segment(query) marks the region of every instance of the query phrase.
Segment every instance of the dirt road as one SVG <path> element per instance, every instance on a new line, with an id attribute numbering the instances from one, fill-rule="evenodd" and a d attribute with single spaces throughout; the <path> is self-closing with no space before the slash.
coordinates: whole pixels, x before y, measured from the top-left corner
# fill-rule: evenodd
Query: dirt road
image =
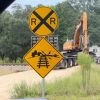
<path id="1" fill-rule="evenodd" d="M 33 84 L 31 83 L 36 84 L 39 82 L 41 82 L 41 77 L 33 70 L 29 71 L 16 73 L 11 74 L 3 76 L 0 77 L 0 100 L 2 97 L 2 100 L 5 99 L 6 100 L 10 98 L 10 90 L 12 89 L 13 85 L 22 82 L 20 81 L 25 81 L 29 84 Z M 74 67 L 70 68 L 61 70 L 54 70 L 49 73 L 46 77 L 45 80 L 46 78 L 46 82 L 52 82 L 59 79 L 70 76 L 71 75 L 76 71 L 77 71 L 78 67 Z"/>

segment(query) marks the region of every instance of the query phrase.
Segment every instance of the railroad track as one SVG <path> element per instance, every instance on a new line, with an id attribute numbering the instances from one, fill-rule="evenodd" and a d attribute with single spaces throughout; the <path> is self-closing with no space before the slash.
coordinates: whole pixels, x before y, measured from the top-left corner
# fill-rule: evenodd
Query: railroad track
<path id="1" fill-rule="evenodd" d="M 28 64 L 19 64 L 13 63 L 15 64 L 11 63 L 6 63 L 8 64 L 0 64 L 0 66 L 28 66 Z"/>
<path id="2" fill-rule="evenodd" d="M 31 66 L 30 68 L 28 64 L 23 64 L 11 63 L 8 64 L 8 63 L 4 64 L 0 64 L 0 70 L 7 70 L 12 72 L 16 72 L 27 71 L 31 69 Z"/>

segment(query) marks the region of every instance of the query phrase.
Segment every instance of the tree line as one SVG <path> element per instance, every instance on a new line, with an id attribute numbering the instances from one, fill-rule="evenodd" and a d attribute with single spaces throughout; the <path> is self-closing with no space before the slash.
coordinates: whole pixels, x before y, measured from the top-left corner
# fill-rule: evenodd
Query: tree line
<path id="1" fill-rule="evenodd" d="M 12 7 L 12 11 L 6 11 L 2 14 L 0 16 L 0 56 L 3 61 L 6 57 L 9 58 L 9 61 L 15 61 L 15 63 L 18 58 L 22 59 L 24 54 L 31 48 L 31 37 L 33 34 L 30 30 L 29 28 L 28 21 L 29 16 L 31 13 L 36 7 L 32 7 L 31 5 L 27 5 L 23 8 L 18 4 L 16 4 Z M 90 39 L 90 45 L 100 45 L 100 24 L 100 4 L 99 0 L 97 0 L 91 3 L 90 1 L 85 4 L 84 2 L 81 2 L 81 0 L 68 0 L 53 6 L 50 7 L 54 10 L 55 10 L 59 18 L 59 26 L 57 30 L 55 31 L 55 35 L 58 35 L 59 39 L 59 46 L 61 51 L 62 49 L 63 43 L 65 42 L 67 38 L 69 39 L 73 39 L 73 35 L 75 30 L 75 26 L 80 20 L 81 15 L 84 10 L 84 8 L 86 8 L 88 12 L 88 31 Z M 42 5 L 37 5 L 40 6 Z"/>

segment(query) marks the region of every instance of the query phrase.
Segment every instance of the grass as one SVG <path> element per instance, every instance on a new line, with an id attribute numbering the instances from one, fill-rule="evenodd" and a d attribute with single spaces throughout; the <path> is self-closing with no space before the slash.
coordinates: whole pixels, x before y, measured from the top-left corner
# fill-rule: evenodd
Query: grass
<path id="1" fill-rule="evenodd" d="M 71 100 L 100 100 L 100 65 L 97 65 L 93 64 L 92 67 L 91 72 L 91 76 L 89 90 L 88 92 L 84 91 L 84 90 L 82 86 L 82 80 L 81 71 L 79 71 L 76 73 L 74 73 L 71 77 L 63 79 L 57 80 L 53 83 L 46 84 L 46 88 L 45 92 L 46 94 L 46 98 L 48 98 L 50 100 L 68 100 L 66 99 Z M 13 89 L 12 92 L 12 98 L 26 98 L 33 97 L 33 98 L 37 97 L 41 97 L 41 86 L 40 84 L 36 85 L 32 84 L 34 85 L 28 85 L 24 82 L 20 83 L 22 84 L 16 84 Z"/>
<path id="2" fill-rule="evenodd" d="M 88 92 L 89 91 L 90 79 L 91 63 L 92 65 L 93 61 L 93 60 L 89 54 L 82 52 L 78 54 L 78 58 L 77 59 L 78 64 L 81 66 L 82 78 L 82 83 L 84 90 Z"/>

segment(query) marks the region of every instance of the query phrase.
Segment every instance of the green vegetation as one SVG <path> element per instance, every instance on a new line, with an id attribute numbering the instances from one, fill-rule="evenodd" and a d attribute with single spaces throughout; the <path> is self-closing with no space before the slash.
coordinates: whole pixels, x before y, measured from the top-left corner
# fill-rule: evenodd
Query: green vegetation
<path id="1" fill-rule="evenodd" d="M 30 14 L 30 13 L 36 8 L 29 5 L 26 5 L 23 9 L 20 5 L 16 4 L 12 7 L 13 12 L 6 11 L 2 14 L 0 16 L 0 56 L 3 62 L 7 58 L 9 58 L 9 62 L 12 61 L 16 62 L 18 58 L 22 59 L 24 54 L 30 49 L 31 45 L 31 36 L 34 35 L 30 32 L 28 24 L 28 18 Z M 56 31 L 55 34 L 59 36 L 59 42 L 60 50 L 62 50 L 63 43 L 65 42 L 67 38 L 69 39 L 73 39 L 74 29 L 75 31 L 75 26 L 79 21 L 82 14 L 82 12 L 84 9 L 84 2 L 80 0 L 67 0 L 63 2 L 51 7 L 57 12 L 59 19 L 59 27 Z M 88 31 L 90 38 L 90 45 L 97 44 L 95 45 L 100 45 L 100 27 L 99 29 L 100 23 L 100 2 L 99 0 L 95 0 L 93 5 L 90 4 L 90 1 L 87 1 L 88 17 Z M 22 63 L 22 60 L 21 61 Z"/>
<path id="2" fill-rule="evenodd" d="M 71 77 L 63 79 L 57 80 L 53 83 L 46 84 L 46 98 L 48 98 L 50 100 L 67 100 L 65 99 L 72 100 L 99 100 L 100 98 L 100 66 L 93 64 L 92 66 L 91 73 L 91 77 L 90 81 L 89 90 L 88 92 L 85 91 L 82 85 L 81 69 L 76 73 L 74 73 Z M 24 82 L 20 83 L 22 84 L 16 84 L 13 89 L 12 92 L 12 98 L 22 98 L 37 97 L 41 97 L 41 84 L 36 85 L 34 84 L 30 86 L 31 85 L 28 85 Z"/>
<path id="3" fill-rule="evenodd" d="M 90 55 L 82 52 L 83 53 L 79 53 L 78 56 L 78 57 L 77 61 L 80 66 L 81 66 L 82 78 L 83 81 L 82 82 L 84 90 L 86 90 L 88 93 L 90 82 L 90 77 L 91 65 L 93 61 Z"/>
<path id="4" fill-rule="evenodd" d="M 13 89 L 12 92 L 12 98 L 23 98 L 28 97 L 26 98 L 31 97 L 33 97 L 37 95 L 38 96 L 42 95 L 41 94 L 40 91 L 41 93 L 40 85 L 33 85 L 35 86 L 32 85 L 28 86 L 28 85 L 25 81 L 21 81 L 23 82 L 19 84 L 15 84 Z"/>

